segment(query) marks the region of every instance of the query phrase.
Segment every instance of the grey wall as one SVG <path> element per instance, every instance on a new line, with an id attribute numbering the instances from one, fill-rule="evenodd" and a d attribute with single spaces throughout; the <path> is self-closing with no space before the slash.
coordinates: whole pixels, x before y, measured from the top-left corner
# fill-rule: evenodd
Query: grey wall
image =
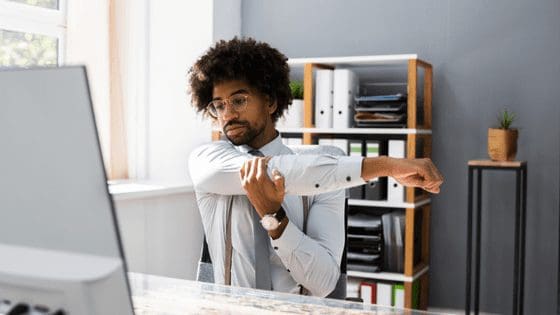
<path id="1" fill-rule="evenodd" d="M 556 312 L 559 188 L 559 147 L 560 51 L 560 1 L 503 0 L 357 1 L 286 0 L 280 1 L 242 0 L 242 34 L 266 41 L 290 57 L 302 57 L 414 53 L 434 64 L 433 158 L 446 178 L 441 194 L 433 199 L 431 230 L 430 306 L 460 308 L 464 306 L 466 244 L 467 160 L 487 157 L 487 128 L 494 124 L 496 113 L 505 106 L 518 113 L 519 119 L 515 125 L 521 128 L 518 158 L 529 162 L 526 280 L 525 298 L 526 314 L 551 314 Z M 483 225 L 481 309 L 490 312 L 511 313 L 511 293 L 513 266 L 513 217 L 514 195 L 513 174 L 493 172 L 487 175 L 483 187 L 485 193 Z"/>

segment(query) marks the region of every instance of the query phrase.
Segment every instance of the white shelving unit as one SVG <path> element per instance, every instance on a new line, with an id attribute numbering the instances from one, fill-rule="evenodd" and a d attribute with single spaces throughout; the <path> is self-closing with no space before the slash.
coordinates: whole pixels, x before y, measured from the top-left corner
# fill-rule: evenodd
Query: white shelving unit
<path id="1" fill-rule="evenodd" d="M 303 68 L 304 101 L 303 128 L 279 128 L 281 134 L 288 137 L 302 137 L 302 144 L 312 144 L 322 138 L 341 139 L 364 139 L 377 141 L 387 139 L 405 139 L 407 144 L 407 158 L 418 158 L 416 145 L 422 143 L 424 156 L 431 156 L 431 118 L 432 82 L 433 72 L 430 64 L 418 58 L 417 54 L 398 54 L 396 55 L 360 56 L 334 57 L 302 58 L 288 59 L 288 65 L 295 70 Z M 407 119 L 405 128 L 346 128 L 342 129 L 324 128 L 314 128 L 313 119 L 314 70 L 319 69 L 325 69 L 346 68 L 355 69 L 357 74 L 371 74 L 375 66 L 383 66 L 383 72 L 392 69 L 399 71 L 406 69 L 407 105 Z M 391 202 L 384 200 L 372 200 L 348 199 L 349 206 L 380 208 L 405 209 L 405 222 L 404 273 L 383 272 L 373 273 L 348 270 L 347 274 L 352 283 L 368 280 L 396 282 L 403 283 L 405 290 L 405 308 L 413 308 L 413 283 L 419 281 L 420 295 L 419 308 L 426 310 L 429 267 L 429 233 L 429 221 L 431 205 L 431 200 L 427 194 L 417 195 L 413 188 L 406 188 L 406 199 L 402 202 Z M 418 68 L 423 68 L 423 116 L 422 125 L 418 124 L 417 110 Z M 414 243 L 415 233 L 415 226 L 421 226 L 421 236 L 422 244 L 415 247 Z M 421 259 L 419 263 L 414 263 L 414 251 L 420 251 Z M 415 224 L 415 220 L 420 213 L 422 220 L 420 225 Z M 348 293 L 355 294 L 355 287 L 348 287 Z"/>
<path id="2" fill-rule="evenodd" d="M 349 128 L 341 129 L 319 128 L 281 128 L 278 130 L 282 133 L 292 133 L 327 134 L 367 135 L 406 135 L 410 134 L 431 135 L 433 131 L 426 129 L 420 129 L 398 128 Z"/>
<path id="3" fill-rule="evenodd" d="M 386 55 L 364 56 L 327 57 L 307 58 L 292 58 L 288 60 L 288 65 L 294 67 L 299 66 L 303 66 L 307 64 L 325 64 L 339 66 L 343 67 L 364 66 L 392 65 L 399 64 L 405 64 L 410 60 L 418 60 L 417 54 L 398 54 L 394 55 Z"/>
<path id="4" fill-rule="evenodd" d="M 408 208 L 417 208 L 429 204 L 432 200 L 428 198 L 414 203 L 396 202 L 389 201 L 383 200 L 375 200 L 353 199 L 348 199 L 348 206 L 359 206 L 374 207 L 397 208 L 405 209 Z"/>
<path id="5" fill-rule="evenodd" d="M 357 278 L 377 280 L 391 281 L 398 282 L 412 282 L 416 280 L 421 276 L 428 272 L 430 266 L 425 266 L 412 276 L 406 276 L 402 273 L 380 272 L 376 273 L 356 271 L 351 270 L 347 271 L 347 276 Z"/>

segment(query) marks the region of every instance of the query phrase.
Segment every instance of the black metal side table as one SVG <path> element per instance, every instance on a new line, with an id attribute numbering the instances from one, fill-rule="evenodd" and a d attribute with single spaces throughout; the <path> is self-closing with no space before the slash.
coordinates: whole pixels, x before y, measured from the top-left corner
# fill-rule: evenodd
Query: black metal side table
<path id="1" fill-rule="evenodd" d="M 513 161 L 499 162 L 488 160 L 472 160 L 468 162 L 468 220 L 466 278 L 466 297 L 465 314 L 470 315 L 471 303 L 471 291 L 472 275 L 471 271 L 472 259 L 473 213 L 473 174 L 477 171 L 476 190 L 476 222 L 475 226 L 476 230 L 475 255 L 474 299 L 473 303 L 474 313 L 478 315 L 479 311 L 480 260 L 481 225 L 482 173 L 484 169 L 503 170 L 513 170 L 516 174 L 515 228 L 514 262 L 513 289 L 513 309 L 512 314 L 523 314 L 525 247 L 525 230 L 526 208 L 527 178 L 527 161 Z"/>

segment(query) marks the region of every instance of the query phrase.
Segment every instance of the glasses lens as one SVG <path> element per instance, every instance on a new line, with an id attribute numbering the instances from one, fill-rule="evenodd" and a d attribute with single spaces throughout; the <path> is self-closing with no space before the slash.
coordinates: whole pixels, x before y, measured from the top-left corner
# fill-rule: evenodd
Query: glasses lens
<path id="1" fill-rule="evenodd" d="M 215 118 L 219 117 L 218 116 L 218 113 L 215 106 L 214 105 L 212 101 L 208 106 L 207 109 L 208 109 L 208 113 Z"/>
<path id="2" fill-rule="evenodd" d="M 217 118 L 222 116 L 226 110 L 226 103 L 228 103 L 232 106 L 234 110 L 239 112 L 244 110 L 247 104 L 248 95 L 234 95 L 225 101 L 223 100 L 215 100 L 209 103 L 208 107 L 208 111 L 213 117 Z"/>
<path id="3" fill-rule="evenodd" d="M 233 107 L 237 110 L 243 109 L 243 108 L 247 103 L 247 96 L 245 95 L 234 95 L 230 100 L 231 103 Z"/>

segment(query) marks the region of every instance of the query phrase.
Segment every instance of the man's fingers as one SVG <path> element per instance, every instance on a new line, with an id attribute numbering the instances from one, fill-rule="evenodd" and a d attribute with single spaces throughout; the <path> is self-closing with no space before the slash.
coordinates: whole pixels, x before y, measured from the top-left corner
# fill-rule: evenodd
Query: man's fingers
<path id="1" fill-rule="evenodd" d="M 257 158 L 256 173 L 256 179 L 259 180 L 265 175 L 267 174 L 266 171 L 266 163 L 264 158 Z"/>
<path id="2" fill-rule="evenodd" d="M 278 191 L 285 191 L 285 179 L 277 169 L 275 169 L 272 171 L 273 181 L 275 186 Z"/>
<path id="3" fill-rule="evenodd" d="M 417 174 L 413 174 L 408 176 L 396 178 L 396 180 L 400 182 L 402 185 L 407 186 L 418 187 L 422 187 L 423 185 L 423 178 Z"/>
<path id="4" fill-rule="evenodd" d="M 241 168 L 240 169 L 240 178 L 243 182 L 245 179 L 247 165 L 247 162 L 244 162 Z"/>
<path id="5" fill-rule="evenodd" d="M 252 173 L 250 179 L 254 180 L 258 178 L 259 168 L 259 162 L 260 158 L 256 157 L 253 160 L 251 167 L 252 169 Z"/>
<path id="6" fill-rule="evenodd" d="M 440 191 L 439 185 L 429 185 L 423 188 L 423 189 L 431 193 L 439 193 Z"/>
<path id="7" fill-rule="evenodd" d="M 427 159 L 427 167 L 430 171 L 430 180 L 440 182 L 440 185 L 443 181 L 443 177 L 439 170 L 437 168 L 430 159 Z"/>
<path id="8" fill-rule="evenodd" d="M 431 193 L 432 193 L 436 194 L 440 192 L 440 190 L 439 185 L 438 187 L 432 188 L 429 190 L 427 190 Z"/>
<path id="9" fill-rule="evenodd" d="M 439 188 L 443 181 L 443 177 L 439 171 L 428 157 L 424 159 L 415 159 L 406 167 L 402 167 L 402 169 L 396 172 L 395 179 L 404 186 L 419 187 L 431 193 L 439 193 L 440 189 Z"/>
<path id="10" fill-rule="evenodd" d="M 254 158 L 246 161 L 247 166 L 246 175 L 246 180 L 252 180 L 250 179 L 254 177 L 254 170 L 255 160 Z"/>
<path id="11" fill-rule="evenodd" d="M 443 177 L 442 175 L 432 162 L 431 161 L 428 163 L 431 173 L 431 177 L 428 183 L 427 182 L 427 186 L 426 190 L 432 193 L 439 193 L 441 184 L 443 183 Z"/>

